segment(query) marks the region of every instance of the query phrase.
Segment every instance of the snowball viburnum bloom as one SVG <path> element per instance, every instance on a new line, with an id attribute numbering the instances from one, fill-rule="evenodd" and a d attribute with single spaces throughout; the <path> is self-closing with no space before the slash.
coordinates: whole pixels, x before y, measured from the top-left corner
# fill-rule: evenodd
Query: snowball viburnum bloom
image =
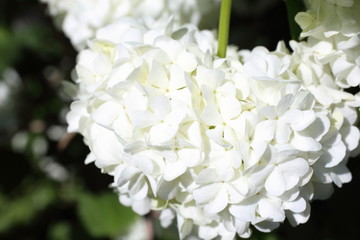
<path id="1" fill-rule="evenodd" d="M 311 88 L 292 70 L 291 57 L 283 52 L 271 53 L 261 48 L 248 54 L 243 62 L 238 61 L 238 53 L 229 47 L 227 59 L 215 57 L 216 40 L 211 32 L 201 31 L 191 25 L 176 27 L 171 22 L 151 28 L 130 18 L 120 20 L 97 31 L 95 39 L 89 42 L 89 48 L 79 52 L 77 68 L 79 89 L 77 99 L 73 102 L 67 118 L 70 131 L 77 131 L 82 134 L 91 151 L 85 162 L 92 162 L 104 172 L 114 177 L 112 186 L 119 195 L 119 200 L 139 214 L 145 214 L 152 210 L 161 210 L 160 218 L 163 226 L 168 226 L 176 219 L 181 239 L 192 234 L 207 240 L 219 237 L 232 240 L 236 234 L 242 237 L 250 237 L 252 226 L 266 233 L 279 226 L 286 218 L 294 225 L 306 222 L 310 215 L 310 201 L 315 197 L 321 198 L 326 196 L 326 192 L 318 190 L 323 186 L 328 190 L 333 182 L 339 186 L 349 181 L 351 176 L 346 167 L 346 161 L 350 152 L 357 146 L 359 135 L 354 126 L 355 120 L 352 103 L 342 100 L 326 106 L 313 96 Z"/>
<path id="2" fill-rule="evenodd" d="M 147 19 L 150 25 L 155 23 L 150 19 L 154 18 L 158 19 L 161 18 L 166 19 L 172 15 L 179 24 L 192 23 L 201 27 L 212 28 L 216 25 L 217 21 L 218 9 L 221 0 L 128 0 L 39 0 L 48 4 L 50 14 L 58 20 L 64 32 L 70 39 L 74 47 L 78 50 L 83 49 L 86 45 L 86 41 L 94 37 L 96 30 L 109 24 L 120 18 L 132 16 L 133 17 Z"/>
<path id="3" fill-rule="evenodd" d="M 294 51 L 290 54 L 284 47 L 281 42 L 276 51 L 271 52 L 264 48 L 258 47 L 251 52 L 246 51 L 241 54 L 245 68 L 250 75 L 258 79 L 271 79 L 275 78 L 282 79 L 289 82 L 296 81 L 300 82 L 303 88 L 311 92 L 315 99 L 318 106 L 325 110 L 321 110 L 323 114 L 327 114 L 330 121 L 325 125 L 329 130 L 327 134 L 322 136 L 322 140 L 317 137 L 325 151 L 314 163 L 315 176 L 313 178 L 313 185 L 317 187 L 314 192 L 316 197 L 325 198 L 330 196 L 332 185 L 328 183 L 334 183 L 341 188 L 342 184 L 351 181 L 351 175 L 349 171 L 345 166 L 349 157 L 358 145 L 360 137 L 359 131 L 356 126 L 357 116 L 356 109 L 360 104 L 358 96 L 346 92 L 335 83 L 335 77 L 327 64 L 321 61 L 329 56 L 332 49 L 325 41 L 318 42 L 311 46 L 312 42 L 304 42 L 298 43 L 293 40 L 290 44 Z M 309 129 L 314 133 L 321 127 L 317 126 Z M 310 141 L 295 141 L 301 143 Z M 307 123 L 303 119 L 301 123 Z M 285 129 L 282 125 L 281 129 L 285 131 Z M 271 60 L 275 64 L 270 64 Z M 322 190 L 327 188 L 327 192 Z M 317 146 L 314 142 L 312 145 Z"/>
<path id="4" fill-rule="evenodd" d="M 358 86 L 360 83 L 360 37 L 360 15 L 358 14 L 360 10 L 360 2 L 356 0 L 306 0 L 307 11 L 305 12 L 298 13 L 295 19 L 302 29 L 301 37 L 308 37 L 309 41 L 318 42 L 324 41 L 331 45 L 335 51 L 328 56 L 331 71 L 336 77 L 336 82 L 340 87 L 347 88 L 351 86 Z"/>

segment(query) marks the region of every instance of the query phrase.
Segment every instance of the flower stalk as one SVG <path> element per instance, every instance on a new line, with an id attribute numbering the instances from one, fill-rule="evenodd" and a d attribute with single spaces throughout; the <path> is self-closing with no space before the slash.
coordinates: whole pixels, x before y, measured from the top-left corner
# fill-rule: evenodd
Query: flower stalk
<path id="1" fill-rule="evenodd" d="M 226 52 L 228 43 L 229 33 L 230 20 L 231 12 L 231 8 L 232 0 L 222 0 L 220 14 L 219 26 L 218 35 L 218 51 L 217 55 L 221 58 L 225 58 L 226 56 Z"/>

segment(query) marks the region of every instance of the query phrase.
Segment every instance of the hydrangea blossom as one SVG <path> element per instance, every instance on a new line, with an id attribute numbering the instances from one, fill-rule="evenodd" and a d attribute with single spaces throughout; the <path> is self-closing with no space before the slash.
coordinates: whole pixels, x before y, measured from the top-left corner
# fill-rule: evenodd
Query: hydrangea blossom
<path id="1" fill-rule="evenodd" d="M 86 41 L 93 38 L 96 30 L 109 24 L 119 18 L 130 16 L 138 18 L 143 18 L 147 19 L 156 18 L 161 18 L 166 19 L 170 16 L 173 16 L 179 24 L 190 23 L 204 27 L 214 27 L 217 22 L 218 9 L 220 0 L 129 0 L 39 0 L 48 4 L 50 14 L 54 16 L 62 27 L 63 31 L 70 39 L 75 48 L 79 50 L 86 46 Z"/>
<path id="2" fill-rule="evenodd" d="M 211 32 L 198 30 L 194 25 L 174 27 L 172 23 L 150 28 L 132 19 L 122 19 L 97 31 L 95 40 L 89 41 L 89 49 L 80 51 L 77 66 L 79 92 L 67 117 L 70 131 L 77 131 L 82 134 L 91 151 L 86 160 L 87 164 L 92 162 L 105 173 L 112 175 L 114 179 L 112 186 L 118 192 L 120 201 L 139 214 L 145 214 L 152 210 L 161 210 L 160 219 L 164 227 L 168 226 L 176 219 L 181 239 L 193 234 L 203 239 L 212 239 L 219 236 L 223 239 L 233 239 L 236 234 L 242 237 L 250 237 L 252 225 L 261 231 L 268 232 L 279 226 L 286 218 L 294 225 L 306 222 L 310 215 L 310 201 L 315 197 L 326 196 L 327 192 L 318 189 L 330 189 L 333 182 L 339 186 L 352 178 L 346 167 L 348 153 L 357 146 L 359 135 L 353 126 L 352 105 L 342 100 L 328 105 L 323 104 L 313 96 L 311 88 L 292 67 L 291 58 L 297 58 L 280 50 L 274 54 L 260 48 L 246 55 L 242 64 L 238 59 L 239 55 L 233 48 L 229 48 L 227 58 L 215 57 L 216 41 Z"/>
<path id="3" fill-rule="evenodd" d="M 349 171 L 345 166 L 351 153 L 355 151 L 360 139 L 360 134 L 358 129 L 355 125 L 357 121 L 357 109 L 360 105 L 359 97 L 346 92 L 341 88 L 335 84 L 335 78 L 330 69 L 319 60 L 323 56 L 327 55 L 329 49 L 327 43 L 323 42 L 319 42 L 309 48 L 309 43 L 292 41 L 290 44 L 293 49 L 293 53 L 289 53 L 281 41 L 276 50 L 272 52 L 262 47 L 258 47 L 251 51 L 242 51 L 241 56 L 245 68 L 250 75 L 257 78 L 275 78 L 282 79 L 286 81 L 300 81 L 302 88 L 311 92 L 315 99 L 317 104 L 327 111 L 331 115 L 330 119 L 332 124 L 336 129 L 322 144 L 323 147 L 327 152 L 323 154 L 315 164 L 317 168 L 314 168 L 317 177 L 315 194 L 322 199 L 329 197 L 332 192 L 332 184 L 328 184 L 333 182 L 340 188 L 342 184 L 351 181 L 351 175 Z M 328 163 L 330 161 L 336 162 L 336 166 Z M 330 159 L 325 160 L 325 156 Z M 331 142 L 330 145 L 325 142 Z"/>
<path id="4" fill-rule="evenodd" d="M 323 60 L 326 60 L 330 65 L 331 72 L 336 76 L 336 83 L 340 86 L 344 88 L 352 86 L 358 86 L 360 83 L 360 23 L 360 2 L 356 0 L 306 0 L 308 10 L 305 12 L 298 13 L 295 19 L 302 29 L 301 37 L 308 37 L 309 41 L 313 42 L 320 41 L 327 45 L 329 51 L 327 56 L 323 56 Z"/>

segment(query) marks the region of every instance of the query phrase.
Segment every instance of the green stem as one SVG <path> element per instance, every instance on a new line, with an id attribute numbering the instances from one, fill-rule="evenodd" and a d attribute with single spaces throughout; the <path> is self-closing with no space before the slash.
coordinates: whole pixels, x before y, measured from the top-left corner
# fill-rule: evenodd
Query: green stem
<path id="1" fill-rule="evenodd" d="M 231 10 L 231 4 L 232 0 L 222 0 L 221 6 L 220 17 L 218 35 L 218 53 L 217 55 L 221 58 L 225 58 L 226 56 L 226 52 L 228 43 L 229 31 L 230 20 Z"/>

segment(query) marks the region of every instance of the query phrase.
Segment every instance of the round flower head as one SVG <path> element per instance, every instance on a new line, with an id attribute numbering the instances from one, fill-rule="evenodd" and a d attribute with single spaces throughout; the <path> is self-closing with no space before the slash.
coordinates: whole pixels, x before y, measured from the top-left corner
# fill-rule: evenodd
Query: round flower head
<path id="1" fill-rule="evenodd" d="M 302 29 L 301 37 L 308 37 L 309 41 L 313 42 L 318 41 L 323 41 L 334 49 L 327 57 L 329 61 L 331 71 L 336 77 L 336 83 L 341 87 L 346 88 L 352 86 L 358 86 L 360 83 L 360 42 L 359 38 L 360 34 L 360 1 L 354 0 L 306 0 L 308 10 L 305 12 L 298 13 L 295 19 Z"/>
<path id="2" fill-rule="evenodd" d="M 325 194 L 315 191 L 319 186 L 345 183 L 351 176 L 345 166 L 345 158 L 350 148 L 340 131 L 342 125 L 330 110 L 317 102 L 313 96 L 289 70 L 289 57 L 279 57 L 260 50 L 242 65 L 235 50 L 228 49 L 228 58 L 215 57 L 216 40 L 211 32 L 198 30 L 194 25 L 174 27 L 171 22 L 152 29 L 132 19 L 124 19 L 98 30 L 95 39 L 89 42 L 89 49 L 80 51 L 77 66 L 79 93 L 68 114 L 69 130 L 81 132 L 91 152 L 85 162 L 92 162 L 104 172 L 114 176 L 113 188 L 118 192 L 120 201 L 139 214 L 145 214 L 152 210 L 161 210 L 160 220 L 165 228 L 176 218 L 181 240 L 189 235 L 195 235 L 203 239 L 249 237 L 252 225 L 261 231 L 267 232 L 279 226 L 286 218 L 294 225 L 306 222 L 310 214 L 310 202 L 317 195 Z"/>
<path id="3" fill-rule="evenodd" d="M 293 41 L 290 44 L 294 51 L 290 54 L 281 42 L 275 51 L 271 52 L 262 47 L 258 47 L 251 51 L 243 51 L 241 54 L 245 68 L 250 75 L 257 78 L 275 78 L 282 79 L 286 81 L 298 81 L 303 89 L 310 91 L 314 97 L 317 105 L 328 111 L 332 130 L 321 141 L 322 147 L 326 152 L 320 157 L 314 165 L 317 179 L 313 177 L 314 182 L 320 192 L 327 188 L 327 193 L 326 197 L 329 197 L 332 189 L 332 182 L 341 187 L 343 183 L 351 181 L 351 175 L 349 171 L 345 166 L 350 155 L 354 151 L 358 145 L 360 137 L 359 130 L 355 125 L 357 121 L 357 115 L 356 110 L 360 104 L 358 96 L 346 92 L 335 84 L 335 77 L 326 63 L 322 62 L 329 54 L 331 47 L 325 42 L 318 42 L 311 46 L 311 42 L 297 42 Z M 325 194 L 317 194 L 321 196 L 325 199 Z M 319 182 L 327 185 L 325 186 L 319 185 Z"/>
<path id="4" fill-rule="evenodd" d="M 132 16 L 133 17 L 147 19 L 155 18 L 157 19 L 161 18 L 166 19 L 170 16 L 174 16 L 175 20 L 181 24 L 188 23 L 192 23 L 201 27 L 215 27 L 217 20 L 217 10 L 221 1 L 217 0 L 130 0 L 39 0 L 48 4 L 50 14 L 56 17 L 62 28 L 65 33 L 70 39 L 75 48 L 79 50 L 85 48 L 87 40 L 92 39 L 95 35 L 96 30 L 104 26 L 113 22 L 119 18 Z"/>

